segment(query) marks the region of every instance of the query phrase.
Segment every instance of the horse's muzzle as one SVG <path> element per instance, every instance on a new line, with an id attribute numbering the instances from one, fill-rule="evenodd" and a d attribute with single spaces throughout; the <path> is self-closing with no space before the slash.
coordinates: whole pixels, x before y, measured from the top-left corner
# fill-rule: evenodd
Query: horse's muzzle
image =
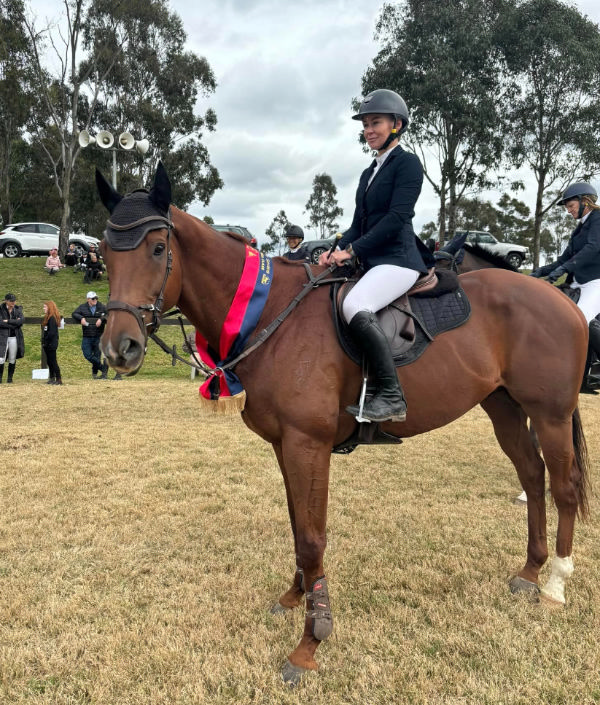
<path id="1" fill-rule="evenodd" d="M 104 335 L 101 340 L 101 348 L 111 367 L 121 374 L 125 374 L 129 376 L 136 374 L 140 368 L 143 362 L 145 353 L 145 346 L 133 337 L 123 334 L 115 342 L 115 347 L 111 338 L 105 339 Z"/>

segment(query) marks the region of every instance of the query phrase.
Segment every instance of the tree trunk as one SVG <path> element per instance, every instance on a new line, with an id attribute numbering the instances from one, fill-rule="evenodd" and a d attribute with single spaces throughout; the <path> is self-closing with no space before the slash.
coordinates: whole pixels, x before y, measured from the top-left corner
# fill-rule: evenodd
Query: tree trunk
<path id="1" fill-rule="evenodd" d="M 446 182 L 442 179 L 440 186 L 440 205 L 439 222 L 438 237 L 439 247 L 442 248 L 445 243 L 446 237 Z"/>
<path id="2" fill-rule="evenodd" d="M 534 269 L 539 267 L 541 230 L 543 214 L 543 201 L 544 185 L 546 173 L 544 172 L 540 172 L 538 177 L 536 197 L 536 201 L 534 222 L 533 245 L 532 260 Z"/>
<path id="3" fill-rule="evenodd" d="M 72 167 L 70 150 L 65 150 L 65 162 L 63 170 L 62 198 L 63 202 L 63 208 L 61 220 L 59 240 L 59 256 L 63 262 L 68 248 L 68 244 L 70 228 L 70 189 L 72 177 Z"/>

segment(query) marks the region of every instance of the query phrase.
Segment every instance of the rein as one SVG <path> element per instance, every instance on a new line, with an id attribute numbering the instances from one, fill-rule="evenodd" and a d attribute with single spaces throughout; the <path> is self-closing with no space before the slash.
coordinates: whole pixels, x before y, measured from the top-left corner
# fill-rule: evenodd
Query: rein
<path id="1" fill-rule="evenodd" d="M 153 331 L 149 336 L 161 349 L 172 357 L 172 365 L 175 366 L 177 360 L 193 368 L 201 369 L 207 375 L 213 374 L 218 370 L 224 370 L 233 369 L 236 365 L 264 343 L 280 326 L 299 304 L 312 290 L 324 285 L 332 285 L 339 282 L 347 282 L 351 277 L 345 276 L 326 278 L 340 267 L 332 265 L 315 278 L 308 264 L 304 263 L 304 267 L 309 280 L 281 313 L 249 343 L 239 355 L 228 363 L 213 369 L 200 360 L 192 348 L 191 352 L 196 364 L 191 363 L 177 354 L 175 345 L 171 348 Z M 186 346 L 187 340 L 181 315 L 179 321 Z M 175 315 L 182 312 L 177 308 L 165 314 L 165 316 Z"/>

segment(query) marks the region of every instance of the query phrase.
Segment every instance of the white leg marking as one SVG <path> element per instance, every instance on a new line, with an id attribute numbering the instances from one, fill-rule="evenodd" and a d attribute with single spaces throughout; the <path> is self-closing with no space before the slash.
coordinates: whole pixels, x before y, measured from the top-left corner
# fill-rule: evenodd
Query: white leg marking
<path id="1" fill-rule="evenodd" d="M 565 604 L 565 599 L 564 592 L 566 580 L 572 575 L 574 569 L 572 556 L 568 556 L 563 558 L 556 556 L 553 559 L 551 567 L 551 574 L 545 586 L 541 591 L 543 595 L 561 604 Z"/>

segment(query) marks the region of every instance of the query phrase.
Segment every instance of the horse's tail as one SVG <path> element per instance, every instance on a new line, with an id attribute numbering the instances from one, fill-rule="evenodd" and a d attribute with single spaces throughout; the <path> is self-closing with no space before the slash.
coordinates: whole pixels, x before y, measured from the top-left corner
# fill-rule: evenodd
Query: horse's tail
<path id="1" fill-rule="evenodd" d="M 576 483 L 577 490 L 578 512 L 579 518 L 584 519 L 589 516 L 589 512 L 588 493 L 590 489 L 590 473 L 588 452 L 580 415 L 579 410 L 577 407 L 573 413 L 572 434 L 576 466 L 579 471 L 579 477 Z"/>

